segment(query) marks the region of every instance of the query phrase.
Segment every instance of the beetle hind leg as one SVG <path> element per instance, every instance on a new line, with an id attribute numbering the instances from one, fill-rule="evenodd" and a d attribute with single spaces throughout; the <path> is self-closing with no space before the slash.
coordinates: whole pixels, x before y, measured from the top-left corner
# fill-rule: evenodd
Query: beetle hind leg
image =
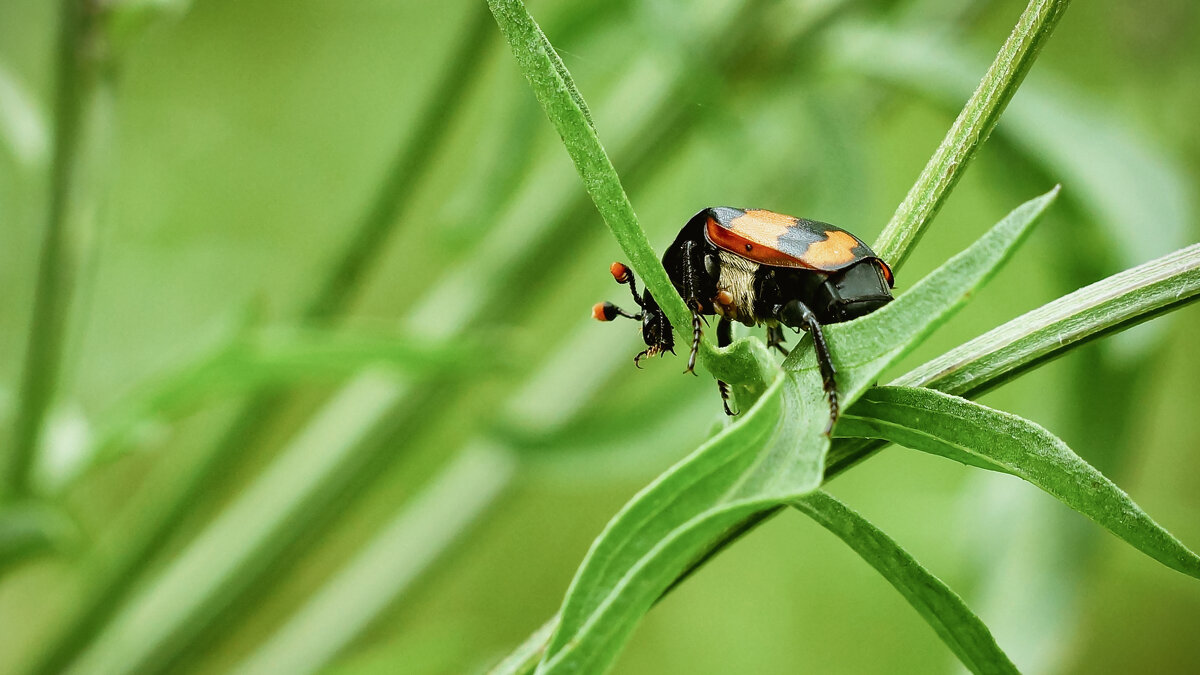
<path id="1" fill-rule="evenodd" d="M 790 326 L 802 328 L 812 335 L 818 363 L 822 375 L 823 387 L 829 403 L 830 417 L 824 432 L 826 436 L 830 435 L 839 413 L 839 403 L 835 377 L 836 371 L 821 326 L 814 313 L 808 307 L 798 300 L 792 300 L 782 307 L 778 313 L 780 321 Z"/>

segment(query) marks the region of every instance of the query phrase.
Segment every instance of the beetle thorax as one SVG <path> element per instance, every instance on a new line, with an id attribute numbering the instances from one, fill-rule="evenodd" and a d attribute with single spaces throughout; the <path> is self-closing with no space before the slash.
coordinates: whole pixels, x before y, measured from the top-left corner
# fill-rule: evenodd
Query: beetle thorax
<path id="1" fill-rule="evenodd" d="M 755 277 L 760 264 L 728 252 L 721 249 L 720 254 L 720 273 L 717 285 L 718 292 L 727 292 L 732 301 L 725 304 L 714 300 L 713 305 L 716 313 L 727 319 L 739 321 L 747 325 L 754 325 L 757 321 L 754 310 L 756 300 L 755 287 Z"/>

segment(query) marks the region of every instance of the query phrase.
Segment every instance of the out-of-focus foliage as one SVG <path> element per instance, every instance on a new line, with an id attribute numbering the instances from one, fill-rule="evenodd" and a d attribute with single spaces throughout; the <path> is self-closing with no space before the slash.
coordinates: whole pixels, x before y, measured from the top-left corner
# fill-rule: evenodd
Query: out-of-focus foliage
<path id="1" fill-rule="evenodd" d="M 65 250 L 75 278 L 63 320 L 62 359 L 31 473 L 34 493 L 4 504 L 4 527 L 33 544 L 0 577 L 0 649 L 5 672 L 60 659 L 80 672 L 273 670 L 326 667 L 333 672 L 460 672 L 492 664 L 554 613 L 586 549 L 621 503 L 724 422 L 712 383 L 681 377 L 678 358 L 632 369 L 637 330 L 588 319 L 594 301 L 626 297 L 604 270 L 619 255 L 481 3 L 198 1 L 134 4 L 96 33 L 114 41 L 82 110 L 83 189 Z M 660 252 L 689 214 L 708 204 L 756 205 L 826 220 L 873 240 L 933 150 L 1020 10 L 1009 2 L 697 2 L 530 2 L 578 86 L 650 241 Z M 1074 2 L 1023 88 L 897 280 L 905 290 L 1030 194 L 1061 180 L 1064 197 L 1013 262 L 954 319 L 897 366 L 899 372 L 1077 287 L 1197 241 L 1200 96 L 1200 10 L 1184 0 L 1132 3 Z M 1194 636 L 1200 589 L 1019 482 L 903 451 L 885 451 L 830 486 L 965 597 L 1018 666 L 1041 672 L 1186 671 L 1200 667 Z M 619 672 L 925 672 L 952 669 L 949 653 L 897 594 L 837 540 L 788 512 L 717 557 L 649 613 L 616 665 Z M 986 403 L 1036 420 L 1097 466 L 1185 543 L 1200 542 L 1197 310 L 1189 308 L 1111 341 L 1091 344 L 988 395 Z M 51 188 L 58 4 L 0 0 L 0 335 L 0 453 L 9 452 Z M 308 378 L 247 368 L 222 369 L 210 387 L 187 379 L 228 335 L 230 322 L 301 329 L 323 372 Z M 118 439 L 136 452 L 76 474 L 87 450 L 173 376 L 194 403 Z M 323 367 L 337 349 L 354 349 L 350 363 L 405 362 L 405 345 L 429 346 L 436 361 L 383 374 Z M 351 241 L 364 241 L 350 273 L 336 262 Z M 373 340 L 394 334 L 394 352 Z"/>

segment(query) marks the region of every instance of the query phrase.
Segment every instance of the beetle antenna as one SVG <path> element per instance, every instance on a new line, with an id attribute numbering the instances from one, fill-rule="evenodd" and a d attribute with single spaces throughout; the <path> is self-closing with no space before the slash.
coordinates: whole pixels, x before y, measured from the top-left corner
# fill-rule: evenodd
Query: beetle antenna
<path id="1" fill-rule="evenodd" d="M 606 322 L 614 320 L 618 316 L 641 321 L 643 317 L 643 313 L 632 314 L 611 303 L 606 301 L 597 303 L 592 307 L 592 317 L 597 320 Z"/>
<path id="2" fill-rule="evenodd" d="M 610 272 L 618 284 L 629 285 L 631 293 L 636 304 L 640 307 L 645 308 L 645 304 L 642 298 L 638 295 L 635 278 L 631 270 L 625 265 L 619 262 L 614 262 L 610 267 Z"/>

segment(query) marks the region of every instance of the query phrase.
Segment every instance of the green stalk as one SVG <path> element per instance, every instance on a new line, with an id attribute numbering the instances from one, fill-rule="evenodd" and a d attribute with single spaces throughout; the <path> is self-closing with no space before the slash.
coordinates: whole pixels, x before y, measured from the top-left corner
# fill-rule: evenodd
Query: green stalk
<path id="1" fill-rule="evenodd" d="M 62 0 L 56 71 L 56 102 L 48 213 L 42 241 L 31 321 L 14 425 L 12 445 L 3 459 L 5 465 L 0 473 L 0 496 L 17 497 L 28 494 L 31 470 L 61 371 L 67 319 L 78 263 L 71 247 L 79 237 L 72 230 L 72 204 L 78 189 L 85 108 L 99 77 L 98 42 L 94 9 L 87 0 Z"/>
<path id="2" fill-rule="evenodd" d="M 896 270 L 901 267 L 974 157 L 977 149 L 987 138 L 1071 0 L 1031 0 L 974 93 L 964 107 L 941 143 L 872 248 Z"/>

